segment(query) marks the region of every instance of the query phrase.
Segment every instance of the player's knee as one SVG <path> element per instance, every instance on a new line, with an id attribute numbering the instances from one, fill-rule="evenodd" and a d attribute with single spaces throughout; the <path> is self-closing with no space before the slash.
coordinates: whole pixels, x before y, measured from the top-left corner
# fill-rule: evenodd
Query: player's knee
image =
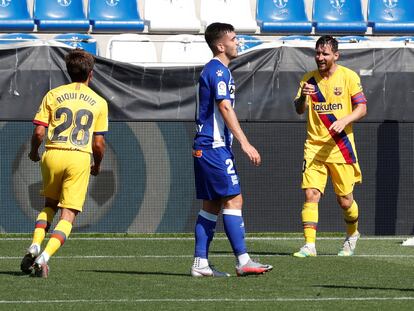
<path id="1" fill-rule="evenodd" d="M 319 202 L 321 196 L 321 192 L 317 189 L 313 188 L 307 188 L 309 189 L 305 189 L 305 196 L 306 202 Z"/>
<path id="2" fill-rule="evenodd" d="M 337 201 L 341 208 L 345 210 L 350 208 L 352 205 L 353 201 L 353 197 L 351 196 L 337 196 Z"/>

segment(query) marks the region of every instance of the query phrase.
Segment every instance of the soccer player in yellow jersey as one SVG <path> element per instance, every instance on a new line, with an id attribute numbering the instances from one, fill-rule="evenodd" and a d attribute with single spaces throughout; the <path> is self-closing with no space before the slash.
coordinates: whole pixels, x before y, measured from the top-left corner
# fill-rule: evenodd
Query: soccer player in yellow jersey
<path id="1" fill-rule="evenodd" d="M 357 158 L 352 127 L 352 123 L 364 117 L 367 112 L 366 99 L 362 89 L 359 76 L 353 71 L 336 63 L 339 57 L 337 40 L 331 36 L 322 36 L 316 41 L 315 59 L 318 69 L 304 75 L 300 83 L 300 87 L 294 101 L 297 113 L 302 115 L 307 110 L 307 137 L 304 149 L 304 159 L 302 181 L 302 187 L 305 193 L 305 200 L 302 211 L 302 220 L 304 229 L 305 245 L 293 256 L 302 258 L 317 255 L 315 244 L 318 219 L 318 204 L 325 189 L 328 174 L 331 178 L 338 203 L 342 209 L 346 225 L 346 237 L 342 248 L 339 252 L 338 256 L 350 256 L 354 254 L 356 243 L 360 235 L 358 231 L 358 206 L 353 196 L 353 190 L 354 184 L 362 182 L 361 173 Z"/>
<path id="2" fill-rule="evenodd" d="M 105 100 L 87 86 L 91 80 L 95 60 L 92 55 L 82 50 L 76 49 L 68 53 L 65 58 L 66 66 L 72 83 L 58 87 L 49 91 L 44 98 L 33 121 L 35 127 L 31 140 L 31 150 L 28 156 L 34 162 L 40 161 L 43 184 L 42 194 L 45 198 L 45 207 L 39 214 L 36 220 L 32 243 L 21 263 L 21 270 L 29 275 L 34 269 L 34 276 L 47 277 L 49 269 L 48 264 L 49 258 L 62 246 L 72 230 L 72 225 L 77 215 L 82 209 L 87 191 L 90 173 L 95 176 L 99 174 L 100 166 L 105 150 L 104 134 L 108 131 L 108 106 Z M 60 210 L 60 217 L 42 254 L 41 245 L 58 210 Z M 47 139 L 44 154 L 40 157 L 38 150 L 47 133 Z M 94 158 L 91 166 L 91 153 Z"/>

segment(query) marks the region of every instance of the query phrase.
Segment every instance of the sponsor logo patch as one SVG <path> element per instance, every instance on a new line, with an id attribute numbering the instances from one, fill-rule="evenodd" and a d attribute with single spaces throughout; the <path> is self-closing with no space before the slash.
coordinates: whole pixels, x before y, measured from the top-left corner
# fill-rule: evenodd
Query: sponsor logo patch
<path id="1" fill-rule="evenodd" d="M 220 95 L 225 96 L 227 93 L 227 87 L 225 82 L 224 81 L 220 81 L 217 85 L 218 95 Z"/>

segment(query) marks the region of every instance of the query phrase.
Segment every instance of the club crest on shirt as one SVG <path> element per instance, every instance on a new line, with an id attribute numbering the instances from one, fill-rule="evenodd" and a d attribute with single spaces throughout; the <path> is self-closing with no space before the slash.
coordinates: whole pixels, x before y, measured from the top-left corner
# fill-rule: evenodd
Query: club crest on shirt
<path id="1" fill-rule="evenodd" d="M 334 87 L 334 93 L 336 96 L 340 96 L 342 93 L 342 87 Z"/>
<path id="2" fill-rule="evenodd" d="M 227 93 L 227 87 L 225 82 L 224 81 L 220 81 L 219 83 L 218 81 L 217 87 L 217 91 L 218 95 L 225 96 Z"/>
<path id="3" fill-rule="evenodd" d="M 217 78 L 218 77 L 224 76 L 223 75 L 223 71 L 219 69 L 219 70 L 216 71 Z"/>

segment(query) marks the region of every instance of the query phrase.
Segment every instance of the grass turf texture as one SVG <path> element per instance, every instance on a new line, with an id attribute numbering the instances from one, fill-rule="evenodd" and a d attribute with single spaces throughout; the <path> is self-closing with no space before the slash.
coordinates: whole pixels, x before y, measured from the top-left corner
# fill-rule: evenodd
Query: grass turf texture
<path id="1" fill-rule="evenodd" d="M 292 253 L 298 250 L 303 244 L 300 234 L 271 234 L 249 235 L 247 243 L 251 256 L 274 266 L 274 270 L 266 275 L 256 277 L 216 279 L 210 278 L 193 278 L 189 276 L 194 243 L 191 235 L 72 235 L 50 262 L 50 275 L 48 279 L 33 278 L 21 274 L 19 270 L 20 261 L 30 241 L 29 235 L 0 235 L 0 310 L 208 310 L 212 309 L 229 310 L 302 310 L 306 309 L 329 310 L 414 310 L 414 247 L 402 247 L 400 239 L 363 238 L 359 241 L 355 257 L 346 258 L 336 257 L 337 252 L 343 243 L 339 234 L 325 234 L 317 241 L 318 257 L 301 259 L 292 257 Z M 223 235 L 218 235 L 210 250 L 210 260 L 217 268 L 235 275 L 234 260 L 229 244 Z"/>

